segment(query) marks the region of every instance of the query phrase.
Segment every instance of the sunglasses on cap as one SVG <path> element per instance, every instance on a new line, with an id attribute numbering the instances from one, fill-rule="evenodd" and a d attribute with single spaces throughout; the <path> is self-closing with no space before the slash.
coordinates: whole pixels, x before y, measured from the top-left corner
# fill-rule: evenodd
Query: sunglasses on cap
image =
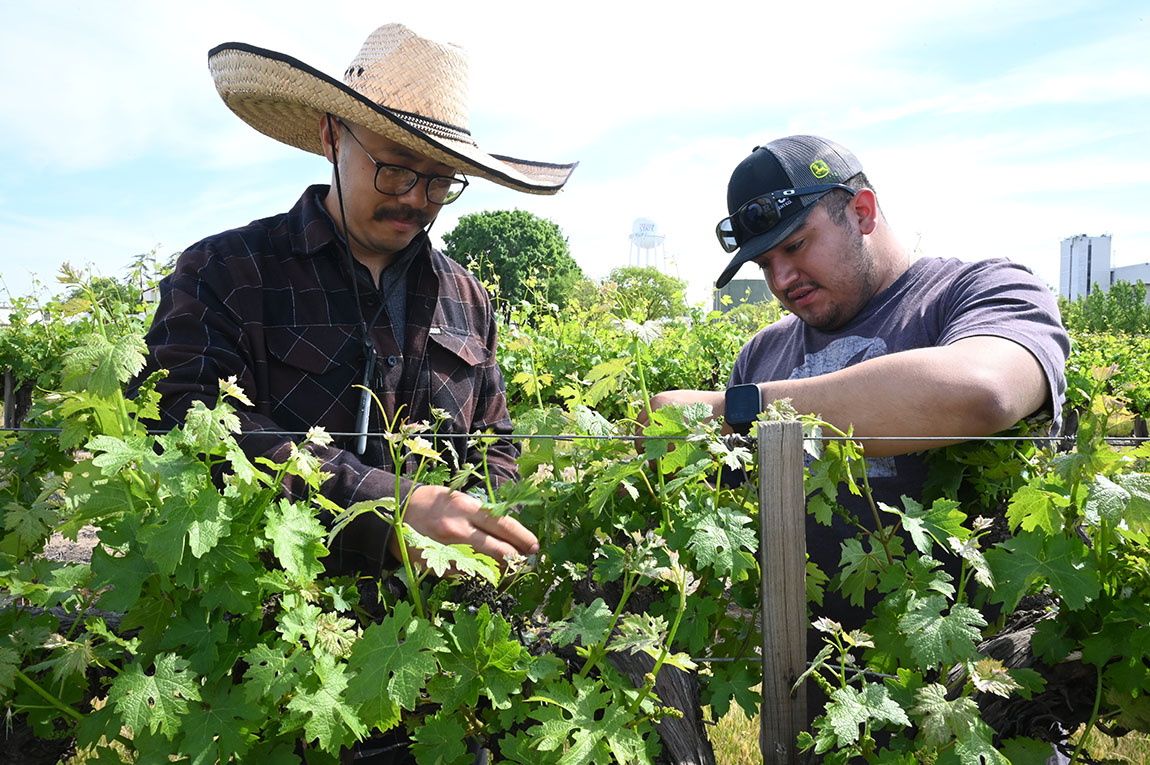
<path id="1" fill-rule="evenodd" d="M 744 204 L 733 214 L 720 220 L 716 227 L 716 235 L 723 249 L 729 253 L 735 252 L 748 239 L 765 233 L 776 226 L 782 218 L 782 212 L 792 198 L 820 194 L 836 189 L 842 189 L 854 195 L 857 190 L 842 184 L 822 184 L 813 186 L 777 190 L 751 200 Z"/>

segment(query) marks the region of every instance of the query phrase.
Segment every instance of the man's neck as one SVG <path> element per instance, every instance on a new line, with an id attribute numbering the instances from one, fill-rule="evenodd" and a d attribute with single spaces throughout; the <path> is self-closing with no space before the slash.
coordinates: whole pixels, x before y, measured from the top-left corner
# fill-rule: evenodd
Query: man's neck
<path id="1" fill-rule="evenodd" d="M 883 225 L 872 234 L 871 246 L 876 255 L 875 262 L 878 268 L 880 286 L 876 292 L 880 292 L 888 287 L 908 269 L 912 261 L 912 252 L 902 245 L 886 225 Z"/>

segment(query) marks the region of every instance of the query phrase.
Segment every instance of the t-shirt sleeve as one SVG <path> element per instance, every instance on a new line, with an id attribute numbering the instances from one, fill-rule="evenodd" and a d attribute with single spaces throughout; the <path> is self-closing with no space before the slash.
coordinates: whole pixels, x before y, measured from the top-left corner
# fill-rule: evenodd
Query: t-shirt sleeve
<path id="1" fill-rule="evenodd" d="M 1062 324 L 1056 300 L 1051 290 L 1024 266 L 1001 259 L 994 259 L 973 264 L 952 281 L 945 304 L 944 328 L 936 344 L 946 345 L 967 337 L 980 336 L 995 336 L 1012 340 L 1030 351 L 1039 363 L 1047 379 L 1054 422 L 1053 432 L 1057 433 L 1061 423 L 1061 411 L 1066 391 L 1065 368 L 1070 349 L 1069 338 Z"/>

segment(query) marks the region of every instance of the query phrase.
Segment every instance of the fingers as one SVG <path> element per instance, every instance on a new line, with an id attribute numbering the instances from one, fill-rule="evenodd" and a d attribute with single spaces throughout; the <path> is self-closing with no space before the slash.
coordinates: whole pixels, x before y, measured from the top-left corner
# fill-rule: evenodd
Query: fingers
<path id="1" fill-rule="evenodd" d="M 516 519 L 510 516 L 492 516 L 480 508 L 473 517 L 472 522 L 480 533 L 487 536 L 494 543 L 501 543 L 511 551 L 523 555 L 528 555 L 538 552 L 539 547 L 537 537 Z M 502 555 L 496 558 L 502 561 Z"/>
<path id="2" fill-rule="evenodd" d="M 412 493 L 404 514 L 404 521 L 418 532 L 443 544 L 468 544 L 477 552 L 490 556 L 503 566 L 508 555 L 529 555 L 539 551 L 538 538 L 517 520 L 509 516 L 494 517 L 482 508 L 482 503 L 474 497 L 439 486 L 421 486 Z M 393 538 L 393 543 L 398 553 L 398 544 Z M 413 554 L 419 551 L 410 549 Z"/>

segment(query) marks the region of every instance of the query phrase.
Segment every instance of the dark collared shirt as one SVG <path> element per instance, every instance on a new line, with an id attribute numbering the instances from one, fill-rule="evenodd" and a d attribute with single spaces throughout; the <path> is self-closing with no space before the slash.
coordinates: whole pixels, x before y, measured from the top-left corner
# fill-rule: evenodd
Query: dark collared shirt
<path id="1" fill-rule="evenodd" d="M 308 188 L 291 211 L 210 237 L 183 251 L 172 274 L 160 283 L 160 302 L 147 338 L 150 361 L 139 379 L 162 367 L 170 373 L 158 386 L 164 427 L 179 422 L 196 399 L 212 407 L 218 398 L 219 380 L 234 376 L 254 404 L 238 411 L 244 434 L 239 441 L 250 458 L 262 456 L 282 463 L 307 430 L 320 425 L 332 434 L 353 432 L 365 365 L 360 315 L 367 321 L 378 356 L 373 389 L 389 421 L 398 413 L 403 421 L 434 423 L 433 406 L 452 417 L 437 427 L 441 435 L 492 431 L 505 437 L 488 443 L 487 460 L 493 484 L 515 478 L 518 450 L 507 437 L 511 432 L 503 377 L 496 359 L 496 322 L 486 291 L 464 268 L 432 248 L 424 233 L 409 245 L 417 250 L 406 275 L 406 320 L 400 348 L 385 305 L 387 301 L 362 263 L 351 266 L 322 203 L 327 186 Z M 396 496 L 396 471 L 383 438 L 371 437 L 364 455 L 354 454 L 355 436 L 336 436 L 332 447 L 312 449 L 332 476 L 321 491 L 342 507 L 363 500 Z M 390 526 L 370 513 L 362 515 L 337 537 L 334 569 L 375 573 L 382 563 Z M 464 462 L 482 464 L 480 451 L 464 437 L 447 439 Z M 383 416 L 373 404 L 369 433 L 383 432 Z M 285 488 L 289 496 L 302 497 L 303 481 L 289 479 Z M 401 498 L 412 489 L 411 480 L 398 478 Z M 356 308 L 351 278 L 357 279 L 360 310 Z M 401 472 L 411 472 L 411 459 Z"/>

